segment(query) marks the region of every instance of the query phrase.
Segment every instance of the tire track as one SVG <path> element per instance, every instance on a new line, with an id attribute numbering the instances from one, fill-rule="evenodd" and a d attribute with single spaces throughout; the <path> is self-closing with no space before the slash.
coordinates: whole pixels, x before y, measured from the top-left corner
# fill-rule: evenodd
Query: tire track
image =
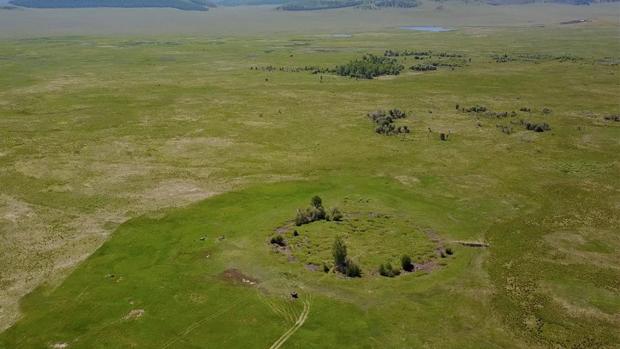
<path id="1" fill-rule="evenodd" d="M 298 330 L 305 322 L 309 314 L 310 308 L 310 301 L 306 299 L 303 303 L 304 307 L 302 312 L 297 320 L 293 326 L 289 329 L 277 340 L 273 343 L 269 349 L 278 349 Z"/>
<path id="2" fill-rule="evenodd" d="M 183 332 L 167 341 L 162 345 L 161 349 L 166 349 L 184 337 L 197 328 L 203 324 L 208 321 L 216 318 L 225 313 L 229 311 L 241 303 L 241 300 L 237 300 L 231 304 L 227 307 L 215 313 L 193 323 L 186 328 Z"/>

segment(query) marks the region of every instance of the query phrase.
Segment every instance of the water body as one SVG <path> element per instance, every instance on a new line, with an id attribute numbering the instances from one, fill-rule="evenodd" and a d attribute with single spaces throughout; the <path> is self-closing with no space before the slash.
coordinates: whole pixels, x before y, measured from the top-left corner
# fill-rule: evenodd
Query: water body
<path id="1" fill-rule="evenodd" d="M 435 32 L 442 32 L 451 31 L 454 29 L 450 29 L 438 26 L 403 26 L 399 29 L 406 30 L 416 31 Z"/>

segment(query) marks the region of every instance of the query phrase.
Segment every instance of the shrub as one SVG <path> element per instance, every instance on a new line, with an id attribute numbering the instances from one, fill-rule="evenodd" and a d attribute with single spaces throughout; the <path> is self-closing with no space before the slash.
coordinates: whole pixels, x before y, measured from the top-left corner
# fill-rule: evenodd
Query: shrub
<path id="1" fill-rule="evenodd" d="M 330 215 L 331 220 L 336 221 L 341 221 L 343 217 L 342 213 L 340 212 L 338 208 L 332 208 Z"/>
<path id="2" fill-rule="evenodd" d="M 478 113 L 485 112 L 488 110 L 485 106 L 476 105 L 474 106 L 469 108 L 465 108 L 464 110 L 469 113 L 472 112 Z"/>
<path id="3" fill-rule="evenodd" d="M 326 219 L 326 214 L 325 209 L 321 206 L 317 208 L 313 206 L 305 209 L 304 210 L 298 209 L 296 214 L 295 223 L 298 226 L 320 220 Z"/>
<path id="4" fill-rule="evenodd" d="M 509 62 L 513 60 L 511 57 L 506 54 L 501 55 L 497 54 L 495 54 L 491 57 L 498 63 L 502 63 Z"/>
<path id="5" fill-rule="evenodd" d="M 416 71 L 433 71 L 437 70 L 437 66 L 433 64 L 418 64 L 411 66 L 410 69 Z"/>
<path id="6" fill-rule="evenodd" d="M 281 235 L 277 235 L 277 236 L 271 238 L 270 242 L 272 243 L 270 244 L 275 244 L 279 246 L 286 246 L 286 243 L 284 239 Z"/>
<path id="7" fill-rule="evenodd" d="M 453 255 L 454 252 L 453 252 L 452 248 L 446 248 L 446 254 L 449 255 Z"/>
<path id="8" fill-rule="evenodd" d="M 401 258 L 401 266 L 403 270 L 410 272 L 414 270 L 414 265 L 410 256 L 406 255 L 403 255 Z"/>
<path id="9" fill-rule="evenodd" d="M 400 274 L 400 270 L 396 269 L 392 267 L 391 263 L 388 262 L 388 263 L 380 265 L 379 270 L 380 275 L 388 277 L 394 277 Z"/>
<path id="10" fill-rule="evenodd" d="M 395 108 L 388 111 L 388 112 L 391 117 L 395 119 L 404 118 L 406 117 L 406 113 L 400 110 L 400 109 Z"/>
<path id="11" fill-rule="evenodd" d="M 529 130 L 537 132 L 541 132 L 550 131 L 551 129 L 548 123 L 535 123 L 526 121 L 522 122 L 524 123 L 526 129 Z"/>
<path id="12" fill-rule="evenodd" d="M 305 213 L 298 209 L 297 212 L 295 220 L 295 224 L 298 226 L 309 223 L 309 222 Z"/>
<path id="13" fill-rule="evenodd" d="M 361 277 L 362 272 L 360 267 L 350 259 L 348 257 L 345 262 L 346 263 L 344 272 L 346 276 L 351 277 Z"/>
<path id="14" fill-rule="evenodd" d="M 310 222 L 327 219 L 326 218 L 326 214 L 325 210 L 322 206 L 317 208 L 316 207 L 312 207 L 306 210 L 307 214 L 309 218 Z"/>
<path id="15" fill-rule="evenodd" d="M 334 263 L 337 269 L 343 270 L 346 265 L 347 261 L 347 248 L 344 242 L 341 237 L 337 237 L 333 245 L 332 250 L 332 254 L 334 258 Z"/>
<path id="16" fill-rule="evenodd" d="M 328 273 L 330 270 L 329 266 L 327 264 L 323 263 L 323 271 L 324 273 Z"/>
<path id="17" fill-rule="evenodd" d="M 318 196 L 313 196 L 311 200 L 311 205 L 317 209 L 322 207 L 322 199 Z"/>

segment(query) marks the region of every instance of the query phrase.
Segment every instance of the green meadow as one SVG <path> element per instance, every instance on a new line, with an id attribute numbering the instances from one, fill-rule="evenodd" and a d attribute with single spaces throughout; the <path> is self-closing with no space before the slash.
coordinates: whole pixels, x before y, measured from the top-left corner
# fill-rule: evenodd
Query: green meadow
<path id="1" fill-rule="evenodd" d="M 575 18 L 581 11 L 561 9 L 545 26 L 527 25 L 526 13 L 536 13 L 539 6 L 505 10 L 503 25 L 468 25 L 454 12 L 434 14 L 445 20 L 455 17 L 454 31 L 435 33 L 407 31 L 387 26 L 391 12 L 379 12 L 377 22 L 353 23 L 351 10 L 328 11 L 322 28 L 320 14 L 297 14 L 306 32 L 279 30 L 294 25 L 261 7 L 262 19 L 274 19 L 274 30 L 266 35 L 263 21 L 256 33 L 147 35 L 141 32 L 4 38 L 0 41 L 0 310 L 0 348 L 615 348 L 620 346 L 620 230 L 620 123 L 612 118 L 620 113 L 620 40 L 617 23 L 604 16 L 619 12 L 617 5 L 598 5 L 582 10 L 599 15 L 585 24 L 559 25 L 560 17 Z M 418 73 L 407 68 L 420 62 L 410 55 L 396 58 L 406 68 L 399 75 L 360 79 L 293 69 L 307 67 L 332 68 L 370 53 L 381 56 L 387 49 L 458 53 L 459 66 Z M 295 227 L 295 215 L 317 194 L 327 209 L 337 207 L 344 215 L 342 221 L 320 221 Z M 407 117 L 396 122 L 411 129 L 410 134 L 379 135 L 367 113 L 394 108 L 406 111 Z M 362 268 L 361 278 L 347 278 L 335 270 L 331 250 L 336 236 L 346 241 L 348 256 Z M 418 268 L 392 278 L 379 275 L 378 265 L 389 262 L 399 268 L 402 254 L 410 255 Z M 526 122 L 550 125 L 545 133 L 525 129 Z M 269 239 L 281 235 L 287 247 L 277 248 Z M 31 11 L 16 16 L 43 16 L 47 11 Z M 485 106 L 488 112 L 466 112 L 472 106 Z M 407 25 L 402 14 L 393 23 Z M 234 13 L 244 19 L 248 8 Z M 499 11 L 481 4 L 480 11 Z M 339 14 L 344 23 L 333 24 Z"/>

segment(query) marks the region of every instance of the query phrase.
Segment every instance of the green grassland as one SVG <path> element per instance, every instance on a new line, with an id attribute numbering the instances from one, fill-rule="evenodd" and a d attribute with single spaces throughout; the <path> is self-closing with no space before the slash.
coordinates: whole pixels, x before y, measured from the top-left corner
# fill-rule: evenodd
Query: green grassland
<path id="1" fill-rule="evenodd" d="M 572 26 L 460 27 L 449 33 L 421 33 L 375 28 L 354 30 L 351 37 L 333 36 L 324 31 L 263 36 L 224 35 L 114 36 L 69 36 L 1 40 L 0 47 L 0 322 L 0 348 L 130 348 L 269 348 L 291 329 L 282 348 L 545 348 L 613 348 L 620 345 L 620 267 L 618 235 L 620 199 L 620 125 L 603 117 L 620 113 L 619 41 L 617 23 L 602 20 Z M 333 68 L 369 53 L 380 55 L 387 49 L 460 53 L 469 59 L 462 67 L 425 72 L 404 71 L 397 76 L 358 80 L 334 75 L 250 69 L 264 66 Z M 351 257 L 362 266 L 362 278 L 347 278 L 306 265 L 328 262 L 334 237 L 344 236 Z M 317 222 L 295 228 L 291 223 L 298 208 L 306 207 L 313 195 L 321 195 L 326 206 L 341 208 L 343 222 Z M 408 117 L 397 121 L 413 132 L 392 136 L 377 135 L 367 112 L 392 108 L 406 110 Z M 432 268 L 387 278 L 377 275 L 377 264 L 390 261 L 394 266 L 405 252 L 418 263 L 431 262 Z M 516 111 L 515 117 L 500 118 L 456 110 L 482 104 L 494 112 Z M 539 133 L 526 130 L 517 120 L 549 123 L 551 131 Z M 277 233 L 284 234 L 291 251 L 279 253 L 268 241 Z M 460 241 L 485 241 L 488 248 L 465 247 Z M 445 245 L 455 253 L 443 259 L 436 250 Z M 492 56 L 505 54 L 515 59 L 499 64 Z M 398 57 L 406 68 L 418 62 L 410 57 Z M 501 133 L 497 125 L 513 126 L 513 134 Z M 448 141 L 439 141 L 440 132 L 450 133 Z M 290 291 L 297 291 L 301 299 L 291 300 Z M 527 22 L 518 15 L 512 23 Z"/>

